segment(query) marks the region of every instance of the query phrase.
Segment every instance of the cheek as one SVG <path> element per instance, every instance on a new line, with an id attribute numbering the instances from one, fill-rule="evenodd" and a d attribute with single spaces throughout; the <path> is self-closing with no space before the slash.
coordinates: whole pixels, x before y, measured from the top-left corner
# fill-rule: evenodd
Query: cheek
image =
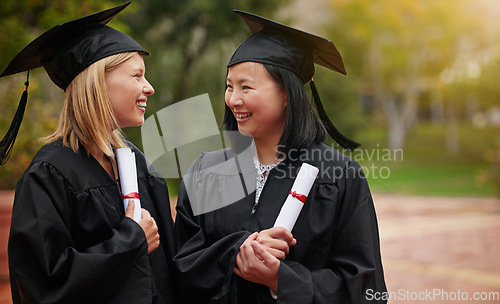
<path id="1" fill-rule="evenodd" d="M 283 95 L 276 93 L 268 95 L 266 99 L 266 100 L 271 101 L 273 102 L 267 102 L 267 108 L 266 110 L 273 113 L 275 117 L 280 117 L 285 115 L 286 107 L 286 100 L 283 96 Z"/>
<path id="2" fill-rule="evenodd" d="M 117 120 L 120 122 L 127 118 L 133 111 L 135 106 L 135 99 L 129 87 L 121 85 L 123 86 L 115 86 L 110 90 L 108 90 L 108 94 L 110 102 L 111 107 Z"/>
<path id="3" fill-rule="evenodd" d="M 283 103 L 275 103 L 271 109 L 269 109 L 270 115 L 272 117 L 268 118 L 276 123 L 275 124 L 279 125 L 280 126 L 283 124 L 286 119 L 286 105 Z"/>
<path id="4" fill-rule="evenodd" d="M 109 96 L 113 106 L 119 109 L 125 107 L 129 107 L 135 104 L 135 102 L 140 93 L 141 90 L 132 83 L 127 84 L 129 85 L 122 84 L 119 86 L 115 86 L 113 90 L 108 91 Z"/>
<path id="5" fill-rule="evenodd" d="M 231 92 L 228 92 L 226 89 L 225 93 L 225 97 L 224 95 L 225 101 L 225 103 L 229 108 L 230 106 Z"/>
<path id="6" fill-rule="evenodd" d="M 123 96 L 122 92 L 124 91 L 116 91 L 111 93 L 114 93 L 109 95 L 111 106 L 112 108 L 115 113 L 119 113 L 119 112 L 123 107 Z"/>
<path id="7" fill-rule="evenodd" d="M 111 101 L 113 102 L 118 99 L 119 99 L 119 95 L 121 94 L 122 90 L 123 89 L 121 85 L 115 81 L 109 81 L 107 82 L 106 83 L 107 93 Z"/>

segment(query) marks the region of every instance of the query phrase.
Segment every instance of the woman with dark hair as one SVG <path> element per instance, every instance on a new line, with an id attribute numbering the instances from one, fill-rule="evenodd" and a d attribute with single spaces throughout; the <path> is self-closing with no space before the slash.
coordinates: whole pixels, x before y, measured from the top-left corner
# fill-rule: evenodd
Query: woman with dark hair
<path id="1" fill-rule="evenodd" d="M 322 143 L 328 133 L 345 148 L 354 148 L 359 145 L 342 136 L 326 117 L 312 79 L 315 63 L 345 74 L 340 55 L 331 42 L 258 16 L 238 11 L 254 34 L 240 45 L 229 61 L 226 83 L 224 123 L 233 148 L 202 154 L 194 163 L 184 178 L 178 198 L 175 227 L 179 250 L 174 259 L 178 271 L 183 299 L 187 303 L 383 303 L 382 297 L 373 297 L 386 292 L 380 254 L 377 220 L 370 192 L 361 168 L 355 161 Z M 304 205 L 292 231 L 274 225 L 303 162 L 319 168 L 319 173 L 307 197 L 301 198 Z M 316 115 L 304 89 L 306 82 L 310 82 L 320 119 Z M 251 139 L 241 144 L 234 132 Z"/>
<path id="2" fill-rule="evenodd" d="M 326 131 L 322 123 L 316 115 L 310 102 L 301 79 L 294 73 L 287 69 L 268 64 L 263 64 L 268 73 L 284 88 L 287 97 L 287 110 L 285 113 L 286 117 L 284 130 L 277 146 L 279 152 L 286 154 L 292 149 L 299 149 L 310 146 L 314 142 L 319 143 L 324 141 L 326 137 Z M 224 120 L 225 129 L 231 131 L 238 131 L 238 123 L 230 107 L 226 103 L 225 107 Z"/>

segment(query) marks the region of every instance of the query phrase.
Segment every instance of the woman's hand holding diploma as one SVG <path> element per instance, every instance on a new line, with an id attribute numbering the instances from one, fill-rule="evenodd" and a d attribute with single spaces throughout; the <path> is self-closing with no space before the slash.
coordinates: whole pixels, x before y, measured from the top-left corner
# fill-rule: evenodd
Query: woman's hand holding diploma
<path id="1" fill-rule="evenodd" d="M 233 270 L 234 273 L 244 279 L 256 283 L 265 285 L 273 290 L 277 290 L 278 286 L 278 278 L 280 262 L 277 258 L 268 252 L 257 240 L 258 233 L 256 231 L 246 239 L 240 247 L 240 250 L 236 258 L 236 264 Z"/>
<path id="2" fill-rule="evenodd" d="M 268 252 L 279 260 L 283 260 L 289 252 L 289 247 L 294 245 L 298 242 L 293 237 L 292 233 L 284 227 L 277 226 L 269 229 L 263 230 L 257 235 L 256 241 Z"/>
<path id="3" fill-rule="evenodd" d="M 273 227 L 269 229 L 263 230 L 259 233 L 255 232 L 244 241 L 236 258 L 236 265 L 233 270 L 235 274 L 251 282 L 263 284 L 269 287 L 273 290 L 277 290 L 278 283 L 279 261 L 284 259 L 289 252 L 289 247 L 294 246 L 297 242 L 290 231 L 293 228 L 309 192 L 319 171 L 316 167 L 303 163 L 298 175 Z"/>
<path id="4" fill-rule="evenodd" d="M 159 247 L 160 242 L 160 238 L 158 232 L 158 228 L 154 219 L 146 209 L 142 208 L 142 219 L 138 223 L 143 230 L 145 234 L 147 240 L 148 248 L 148 253 L 152 252 Z M 131 200 L 128 205 L 126 211 L 125 216 L 133 219 L 134 212 L 135 206 L 134 200 Z"/>
<path id="5" fill-rule="evenodd" d="M 289 247 L 293 246 L 297 243 L 290 231 L 283 227 L 274 227 L 269 229 L 263 230 L 259 233 L 256 232 L 249 236 L 240 247 L 240 250 L 236 258 L 236 265 L 233 270 L 234 273 L 244 279 L 252 282 L 262 284 L 267 286 L 273 290 L 277 290 L 278 286 L 278 279 L 280 260 L 283 260 L 289 251 Z"/>

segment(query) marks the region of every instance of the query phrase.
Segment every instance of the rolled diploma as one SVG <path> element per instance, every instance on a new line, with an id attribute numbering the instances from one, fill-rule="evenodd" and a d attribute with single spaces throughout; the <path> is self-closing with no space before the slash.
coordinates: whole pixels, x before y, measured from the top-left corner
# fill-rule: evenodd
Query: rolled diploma
<path id="1" fill-rule="evenodd" d="M 275 222 L 274 226 L 280 226 L 284 227 L 291 232 L 304 204 L 297 198 L 289 194 L 285 201 Z M 308 196 L 311 188 L 317 175 L 319 171 L 318 168 L 306 163 L 303 163 L 295 180 L 290 191 L 292 192 L 294 191 L 298 194 Z"/>
<path id="2" fill-rule="evenodd" d="M 138 194 L 137 173 L 136 164 L 135 160 L 135 156 L 130 148 L 120 148 L 116 150 L 116 154 L 119 173 L 120 183 L 122 194 L 125 195 L 136 192 Z M 134 198 L 135 206 L 133 218 L 136 222 L 140 221 L 142 217 L 141 212 L 141 208 L 140 199 Z M 130 200 L 132 200 L 128 198 L 123 199 L 124 208 L 126 209 Z"/>

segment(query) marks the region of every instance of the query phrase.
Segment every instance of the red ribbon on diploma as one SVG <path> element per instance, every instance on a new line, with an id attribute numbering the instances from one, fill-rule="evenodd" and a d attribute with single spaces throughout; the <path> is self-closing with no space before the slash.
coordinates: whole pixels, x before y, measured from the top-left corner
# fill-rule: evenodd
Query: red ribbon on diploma
<path id="1" fill-rule="evenodd" d="M 139 199 L 139 193 L 137 192 L 133 192 L 126 194 L 122 194 L 121 198 L 122 200 L 126 198 L 131 199 Z"/>
<path id="2" fill-rule="evenodd" d="M 303 203 L 305 203 L 305 202 L 307 198 L 307 196 L 300 194 L 299 194 L 295 191 L 290 191 L 289 194 L 296 198 Z"/>

